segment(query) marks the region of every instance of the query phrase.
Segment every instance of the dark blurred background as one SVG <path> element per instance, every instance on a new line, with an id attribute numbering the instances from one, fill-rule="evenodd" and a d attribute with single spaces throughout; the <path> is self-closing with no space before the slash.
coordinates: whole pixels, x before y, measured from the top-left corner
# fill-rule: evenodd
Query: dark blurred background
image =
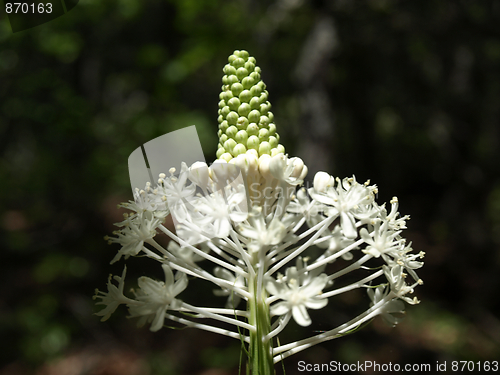
<path id="1" fill-rule="evenodd" d="M 214 161 L 217 142 L 217 105 L 224 63 L 234 49 L 246 49 L 256 58 L 269 91 L 279 133 L 289 155 L 302 157 L 312 172 L 325 170 L 339 177 L 355 175 L 360 182 L 369 179 L 379 187 L 379 203 L 398 195 L 401 213 L 411 215 L 406 236 L 417 251 L 426 251 L 425 266 L 418 274 L 426 283 L 416 291 L 421 304 L 407 309 L 406 319 L 394 330 L 378 319 L 359 333 L 321 345 L 285 360 L 286 374 L 296 374 L 298 360 L 320 363 L 374 360 L 380 363 L 432 363 L 457 360 L 488 361 L 500 359 L 500 14 L 500 1 L 294 0 L 147 0 L 82 0 L 69 14 L 48 23 L 13 35 L 7 18 L 0 21 L 0 374 L 74 375 L 111 375 L 238 374 L 239 348 L 237 341 L 193 330 L 150 332 L 125 318 L 124 308 L 104 324 L 92 313 L 98 310 L 91 299 L 95 288 L 105 289 L 108 273 L 120 274 L 124 264 L 108 265 L 118 248 L 106 244 L 102 237 L 111 232 L 123 213 L 115 205 L 131 198 L 126 158 L 138 146 L 158 136 L 195 123 L 208 161 Z M 359 301 L 346 298 L 330 308 L 351 310 Z M 326 317 L 317 330 L 329 329 Z"/>

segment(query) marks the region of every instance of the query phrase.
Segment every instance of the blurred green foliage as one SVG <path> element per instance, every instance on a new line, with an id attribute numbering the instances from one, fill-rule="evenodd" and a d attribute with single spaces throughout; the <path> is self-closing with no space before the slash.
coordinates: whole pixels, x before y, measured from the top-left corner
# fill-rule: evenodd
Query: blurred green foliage
<path id="1" fill-rule="evenodd" d="M 257 58 L 270 93 L 270 98 L 287 153 L 303 157 L 313 172 L 322 165 L 339 177 L 355 174 L 359 180 L 370 179 L 380 187 L 379 201 L 387 201 L 397 193 L 403 214 L 412 214 L 409 229 L 414 248 L 427 252 L 426 265 L 420 275 L 426 284 L 418 292 L 423 304 L 408 310 L 409 320 L 393 331 L 377 323 L 360 333 L 322 346 L 300 357 L 312 361 L 375 359 L 380 363 L 433 363 L 437 360 L 492 360 L 499 357 L 500 329 L 498 293 L 500 256 L 500 69 L 500 3 L 496 1 L 394 0 L 346 1 L 252 0 L 147 0 L 82 0 L 66 15 L 39 27 L 13 34 L 5 17 L 0 23 L 0 244 L 2 249 L 0 299 L 0 374 L 26 374 L 41 368 L 42 373 L 58 374 L 57 365 L 92 348 L 115 348 L 135 366 L 112 367 L 112 355 L 94 365 L 103 373 L 180 374 L 200 373 L 206 367 L 219 367 L 222 373 L 236 373 L 239 345 L 207 334 L 165 331 L 153 336 L 117 315 L 110 323 L 98 323 L 91 297 L 95 287 L 103 288 L 108 273 L 120 274 L 119 266 L 108 266 L 117 248 L 108 247 L 102 239 L 121 218 L 115 204 L 131 199 L 126 159 L 136 147 L 160 135 L 195 124 L 208 162 L 215 159 L 218 97 L 223 66 L 233 49 L 246 49 Z M 294 374 L 298 358 L 285 362 L 288 374 Z M 324 317 L 318 330 L 327 329 L 330 317 Z"/>

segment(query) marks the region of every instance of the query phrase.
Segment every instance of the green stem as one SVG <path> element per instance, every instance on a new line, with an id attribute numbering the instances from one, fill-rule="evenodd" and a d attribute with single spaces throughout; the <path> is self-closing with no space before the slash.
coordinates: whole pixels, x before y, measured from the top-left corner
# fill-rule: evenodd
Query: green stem
<path id="1" fill-rule="evenodd" d="M 265 303 L 267 296 L 266 290 L 262 288 L 261 295 L 257 295 L 257 277 L 250 279 L 249 287 L 252 298 L 248 300 L 249 323 L 256 327 L 256 331 L 250 333 L 249 361 L 247 367 L 247 375 L 275 375 L 272 351 L 272 340 L 264 341 L 265 336 L 270 333 L 271 326 L 269 305 Z"/>

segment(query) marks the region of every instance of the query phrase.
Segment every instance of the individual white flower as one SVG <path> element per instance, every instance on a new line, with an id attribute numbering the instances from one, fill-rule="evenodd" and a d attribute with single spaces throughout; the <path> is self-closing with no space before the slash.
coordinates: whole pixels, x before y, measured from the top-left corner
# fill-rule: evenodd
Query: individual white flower
<path id="1" fill-rule="evenodd" d="M 244 178 L 241 175 L 241 171 L 239 167 L 233 164 L 229 164 L 224 160 L 217 160 L 210 166 L 209 171 L 210 181 L 211 185 L 210 190 L 213 192 L 219 191 L 223 191 L 227 186 L 236 184 L 240 183 L 239 177 Z M 243 182 L 242 178 L 241 182 Z"/>
<path id="2" fill-rule="evenodd" d="M 122 247 L 118 252 L 111 262 L 111 264 L 121 259 L 122 255 L 126 259 L 130 256 L 135 256 L 143 249 L 144 243 L 153 238 L 156 234 L 156 229 L 164 220 L 157 218 L 153 212 L 149 211 L 145 211 L 127 220 L 126 219 L 127 225 L 119 231 L 115 231 L 114 234 L 118 237 L 110 237 L 106 236 L 105 238 L 110 243 L 119 243 Z"/>
<path id="3" fill-rule="evenodd" d="M 324 211 L 324 205 L 314 200 L 310 199 L 305 189 L 306 188 L 300 188 L 297 192 L 286 208 L 287 212 L 296 214 L 300 218 L 305 217 L 307 224 L 311 227 L 317 224 L 324 218 L 321 213 Z"/>
<path id="4" fill-rule="evenodd" d="M 389 227 L 394 230 L 406 229 L 406 220 L 409 220 L 410 216 L 406 215 L 401 217 L 398 211 L 399 202 L 397 197 L 393 197 L 391 201 L 390 200 L 391 206 L 391 212 L 387 215 L 385 208 L 381 215 L 383 220 L 387 220 L 389 223 Z"/>
<path id="5" fill-rule="evenodd" d="M 232 223 L 238 223 L 243 221 L 247 218 L 248 213 L 240 208 L 243 202 L 246 206 L 246 193 L 245 188 L 242 184 L 235 189 L 228 185 L 221 191 L 217 191 L 206 196 L 200 197 L 195 201 L 193 201 L 193 205 L 199 213 L 203 214 L 202 224 L 206 225 L 207 221 L 211 222 L 213 227 L 213 237 L 223 238 L 228 236 L 232 228 Z"/>
<path id="6" fill-rule="evenodd" d="M 389 267 L 394 267 L 397 265 L 402 266 L 409 274 L 414 280 L 419 280 L 419 278 L 415 271 L 423 266 L 424 262 L 417 261 L 417 259 L 423 259 L 425 253 L 421 252 L 417 254 L 410 254 L 413 250 L 410 243 L 403 248 L 399 251 L 391 254 L 392 258 L 388 257 L 384 258 L 384 259 Z"/>
<path id="7" fill-rule="evenodd" d="M 155 216 L 165 218 L 170 213 L 166 204 L 166 199 L 162 199 L 162 197 L 158 196 L 158 192 L 157 189 L 151 189 L 151 183 L 147 181 L 145 189 L 141 190 L 137 188 L 133 191 L 134 201 L 130 201 L 125 203 L 119 204 L 118 207 L 122 207 L 134 211 L 134 214 L 130 215 L 132 217 L 136 215 L 141 214 L 146 211 L 154 212 Z M 114 224 L 121 227 L 126 224 L 126 220 L 125 222 Z"/>
<path id="8" fill-rule="evenodd" d="M 214 275 L 219 278 L 229 281 L 233 286 L 240 288 L 245 286 L 245 279 L 240 275 L 237 276 L 226 269 L 217 266 L 214 270 Z M 222 288 L 213 291 L 216 296 L 228 296 L 226 304 L 226 308 L 235 309 L 241 301 L 241 297 L 236 293 L 232 290 L 226 288 Z"/>
<path id="9" fill-rule="evenodd" d="M 261 207 L 253 207 L 247 218 L 248 224 L 243 223 L 238 226 L 238 232 L 244 237 L 255 241 L 259 248 L 262 246 L 275 245 L 281 242 L 287 233 L 285 225 L 277 218 L 272 219 L 270 223 L 266 223 Z"/>
<path id="10" fill-rule="evenodd" d="M 385 322 L 392 326 L 394 326 L 400 322 L 403 318 L 403 314 L 405 313 L 405 305 L 401 300 L 397 299 L 393 299 L 385 304 L 383 306 L 379 311 L 381 316 Z M 368 288 L 367 293 L 371 301 L 370 307 L 376 304 L 386 297 L 388 293 L 388 289 L 383 286 L 379 286 L 375 288 Z"/>
<path id="11" fill-rule="evenodd" d="M 286 280 L 282 280 L 268 279 L 265 286 L 266 290 L 271 294 L 283 300 L 271 306 L 271 315 L 282 315 L 291 312 L 294 319 L 300 326 L 307 326 L 312 323 L 306 308 L 315 309 L 320 309 L 326 306 L 329 300 L 325 299 L 317 298 L 328 283 L 328 278 L 326 274 L 319 275 L 313 278 L 307 277 L 304 273 L 300 274 L 296 267 L 291 267 L 286 270 Z"/>
<path id="12" fill-rule="evenodd" d="M 319 193 L 324 193 L 328 190 L 326 189 L 333 187 L 335 183 L 335 179 L 332 176 L 325 172 L 321 171 L 320 171 L 315 174 L 315 176 L 313 182 L 313 186 L 315 191 Z"/>
<path id="13" fill-rule="evenodd" d="M 393 231 L 388 228 L 388 221 L 382 223 L 378 222 L 374 225 L 374 232 L 372 238 L 365 227 L 360 230 L 360 236 L 368 246 L 363 251 L 364 253 L 369 254 L 376 258 L 385 253 L 391 253 L 395 254 L 399 250 L 403 249 L 405 240 L 398 235 L 402 232 L 400 231 Z"/>
<path id="14" fill-rule="evenodd" d="M 169 209 L 173 216 L 177 222 L 182 222 L 189 217 L 189 202 L 193 197 L 196 192 L 196 187 L 195 183 L 187 185 L 186 183 L 189 176 L 189 172 L 186 163 L 181 163 L 181 170 L 178 176 L 173 175 L 176 171 L 174 167 L 170 169 L 170 177 L 166 177 L 163 174 L 158 181 L 159 183 L 158 187 L 156 188 L 158 196 L 167 201 Z"/>
<path id="15" fill-rule="evenodd" d="M 330 207 L 328 211 L 328 216 L 340 216 L 341 227 L 344 234 L 347 238 L 357 238 L 356 219 L 358 212 L 362 212 L 364 217 L 366 209 L 360 209 L 361 206 L 371 205 L 374 200 L 374 194 L 376 191 L 376 187 L 372 186 L 360 185 L 354 177 L 345 179 L 341 182 L 338 178 L 336 187 L 327 187 L 324 193 L 317 193 L 314 188 L 308 190 L 313 199 Z"/>
<path id="16" fill-rule="evenodd" d="M 189 172 L 188 176 L 190 181 L 203 189 L 207 189 L 209 178 L 209 169 L 207 164 L 203 162 L 196 162 L 189 167 Z"/>
<path id="17" fill-rule="evenodd" d="M 98 305 L 105 305 L 106 307 L 94 315 L 102 316 L 101 321 L 106 321 L 116 309 L 120 304 L 132 304 L 135 302 L 123 294 L 125 276 L 126 274 L 126 268 L 125 266 L 121 277 L 115 276 L 110 275 L 107 285 L 108 292 L 102 292 L 96 289 L 96 293 L 93 298 L 94 300 L 99 298 L 101 300 L 95 304 Z M 113 284 L 112 281 L 113 279 L 118 282 L 118 287 Z"/>
<path id="18" fill-rule="evenodd" d="M 355 240 L 345 237 L 342 233 L 341 227 L 337 224 L 334 229 L 329 234 L 325 234 L 325 237 L 329 240 L 322 242 L 318 243 L 318 247 L 323 248 L 328 248 L 325 252 L 325 256 L 329 256 L 353 244 Z M 347 261 L 352 260 L 353 256 L 352 252 L 347 252 L 342 255 L 342 259 Z"/>
<path id="19" fill-rule="evenodd" d="M 307 173 L 307 169 L 304 164 L 300 158 L 294 158 L 288 159 L 287 155 L 278 154 L 270 158 L 269 164 L 269 168 L 271 175 L 279 181 L 284 182 L 290 185 L 298 185 L 302 183 L 304 178 Z"/>
<path id="20" fill-rule="evenodd" d="M 130 317 L 141 317 L 139 321 L 139 326 L 147 322 L 151 322 L 150 330 L 154 332 L 157 331 L 163 327 L 165 317 L 167 309 L 179 309 L 181 302 L 174 298 L 179 294 L 187 287 L 188 282 L 187 275 L 183 274 L 175 280 L 171 269 L 168 265 L 164 264 L 162 266 L 165 276 L 165 282 L 157 281 L 144 276 L 138 279 L 139 290 L 135 292 L 137 302 L 129 305 L 129 309 Z"/>
<path id="21" fill-rule="evenodd" d="M 172 254 L 186 263 L 190 265 L 195 266 L 197 262 L 206 259 L 197 254 L 188 247 L 182 247 L 174 241 L 170 241 L 166 249 L 172 253 Z M 201 249 L 203 252 L 208 253 L 210 249 L 202 244 Z M 187 242 L 191 244 L 193 242 Z"/>
<path id="22" fill-rule="evenodd" d="M 389 267 L 385 265 L 383 267 L 384 273 L 389 283 L 390 289 L 397 297 L 405 301 L 410 304 L 418 304 L 419 300 L 415 297 L 414 298 L 406 297 L 406 294 L 413 294 L 415 286 L 423 284 L 422 280 L 418 279 L 412 286 L 406 284 L 405 279 L 406 275 L 403 271 L 403 267 L 399 265 L 393 267 Z"/>

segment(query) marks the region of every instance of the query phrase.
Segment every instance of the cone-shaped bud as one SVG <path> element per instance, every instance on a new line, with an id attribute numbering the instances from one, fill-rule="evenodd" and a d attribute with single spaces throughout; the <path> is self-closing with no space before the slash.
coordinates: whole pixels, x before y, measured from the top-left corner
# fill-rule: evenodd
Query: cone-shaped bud
<path id="1" fill-rule="evenodd" d="M 228 161 L 243 154 L 258 158 L 264 155 L 274 156 L 285 152 L 284 148 L 279 142 L 279 136 L 276 131 L 276 127 L 273 122 L 274 116 L 270 111 L 271 105 L 268 99 L 268 93 L 265 85 L 260 76 L 261 69 L 255 64 L 256 60 L 243 50 L 236 50 L 228 59 L 228 64 L 223 68 L 224 73 L 222 91 L 220 95 L 218 118 L 219 126 L 219 144 L 216 158 Z"/>

